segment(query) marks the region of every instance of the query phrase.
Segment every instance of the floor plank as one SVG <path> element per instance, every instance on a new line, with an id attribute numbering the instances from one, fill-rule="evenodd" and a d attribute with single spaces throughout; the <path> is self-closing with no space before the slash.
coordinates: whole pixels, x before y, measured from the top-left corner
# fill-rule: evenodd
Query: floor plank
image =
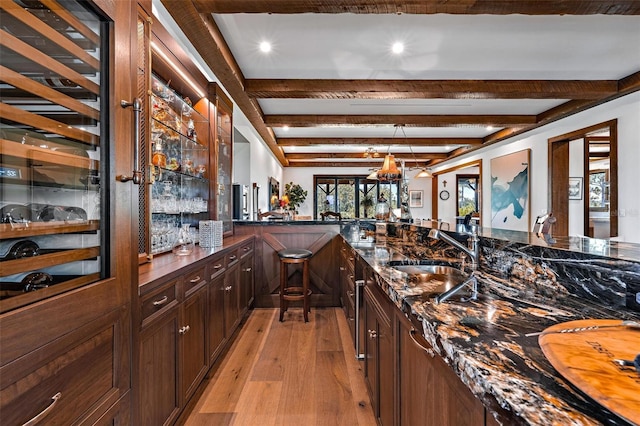
<path id="1" fill-rule="evenodd" d="M 185 422 L 189 426 L 220 425 L 240 426 L 251 425 L 263 426 L 298 425 L 357 425 L 368 426 L 376 424 L 362 374 L 361 362 L 356 359 L 350 333 L 342 310 L 338 308 L 318 308 L 311 311 L 308 324 L 304 322 L 301 309 L 291 309 L 286 313 L 284 322 L 278 322 L 278 309 L 254 309 L 236 339 Z"/>

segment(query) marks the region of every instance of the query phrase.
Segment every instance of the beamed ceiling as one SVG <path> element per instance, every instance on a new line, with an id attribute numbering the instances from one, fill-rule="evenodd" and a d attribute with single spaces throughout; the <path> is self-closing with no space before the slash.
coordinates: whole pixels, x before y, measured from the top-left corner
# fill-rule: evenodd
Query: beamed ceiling
<path id="1" fill-rule="evenodd" d="M 170 15 L 169 25 L 181 32 L 237 104 L 283 166 L 318 167 L 379 167 L 387 151 L 406 161 L 408 165 L 429 166 L 506 139 L 640 89 L 640 1 L 576 0 L 555 1 L 491 0 L 330 1 L 326 0 L 161 0 L 155 3 L 159 10 Z M 403 41 L 406 51 L 396 56 L 389 51 L 395 41 Z M 260 41 L 270 41 L 273 50 L 267 55 L 257 50 Z M 368 148 L 378 156 L 363 156 Z"/>

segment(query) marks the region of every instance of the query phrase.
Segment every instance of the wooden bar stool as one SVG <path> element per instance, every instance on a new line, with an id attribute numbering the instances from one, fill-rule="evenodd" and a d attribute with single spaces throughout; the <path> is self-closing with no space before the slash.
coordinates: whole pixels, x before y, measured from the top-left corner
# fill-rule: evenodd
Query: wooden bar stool
<path id="1" fill-rule="evenodd" d="M 281 267 L 280 274 L 280 314 L 279 321 L 283 321 L 284 312 L 287 311 L 289 301 L 303 301 L 303 314 L 305 322 L 308 322 L 308 313 L 310 309 L 309 299 L 312 292 L 309 288 L 309 260 L 312 255 L 311 251 L 304 249 L 291 248 L 282 250 L 278 252 Z M 296 286 L 288 286 L 288 264 L 298 264 L 303 263 L 302 282 L 302 287 Z"/>

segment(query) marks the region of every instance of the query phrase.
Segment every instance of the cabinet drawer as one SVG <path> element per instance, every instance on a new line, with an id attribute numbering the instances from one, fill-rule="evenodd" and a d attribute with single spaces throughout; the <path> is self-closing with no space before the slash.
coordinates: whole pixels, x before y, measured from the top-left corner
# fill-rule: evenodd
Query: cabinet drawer
<path id="1" fill-rule="evenodd" d="M 184 275 L 183 282 L 185 297 L 189 296 L 192 293 L 199 288 L 206 284 L 207 280 L 205 272 L 205 267 L 203 266 L 191 271 Z"/>
<path id="2" fill-rule="evenodd" d="M 226 268 L 225 265 L 225 256 L 221 255 L 209 261 L 209 279 L 212 280 L 219 276 L 223 274 Z"/>
<path id="3" fill-rule="evenodd" d="M 233 250 L 229 252 L 228 252 L 225 257 L 226 259 L 226 263 L 227 267 L 228 267 L 238 262 L 239 258 L 238 254 L 238 250 Z"/>
<path id="4" fill-rule="evenodd" d="M 155 292 L 142 298 L 141 309 L 142 323 L 144 324 L 149 317 L 157 313 L 159 314 L 167 310 L 176 304 L 177 304 L 177 281 L 172 281 Z"/>
<path id="5" fill-rule="evenodd" d="M 251 254 L 253 251 L 253 242 L 243 245 L 239 250 L 239 253 L 241 258 L 245 257 L 247 255 Z"/>
<path id="6" fill-rule="evenodd" d="M 3 424 L 23 424 L 39 415 L 42 416 L 39 424 L 73 424 L 80 423 L 97 413 L 104 412 L 117 401 L 124 390 L 118 388 L 120 369 L 128 369 L 128 365 L 121 365 L 121 360 L 117 354 L 121 350 L 122 338 L 120 332 L 124 327 L 123 310 L 116 310 L 79 328 L 64 336 L 43 346 L 0 368 L 1 385 L 0 398 L 0 410 Z"/>

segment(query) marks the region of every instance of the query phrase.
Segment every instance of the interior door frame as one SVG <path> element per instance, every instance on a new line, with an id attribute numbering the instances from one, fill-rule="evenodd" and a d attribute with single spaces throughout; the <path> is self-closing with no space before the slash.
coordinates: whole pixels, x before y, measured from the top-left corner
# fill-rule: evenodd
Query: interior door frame
<path id="1" fill-rule="evenodd" d="M 483 188 L 482 184 L 483 168 L 483 159 L 479 159 L 473 161 L 455 166 L 432 173 L 432 199 L 431 203 L 432 207 L 432 211 L 431 216 L 434 220 L 438 218 L 438 187 L 439 189 L 438 180 L 440 175 L 466 168 L 473 167 L 478 167 L 478 204 L 480 213 L 479 224 L 483 223 L 482 222 L 483 198 Z"/>
<path id="2" fill-rule="evenodd" d="M 589 235 L 589 206 L 588 187 L 589 165 L 589 153 L 588 138 L 589 134 L 604 128 L 609 128 L 610 158 L 610 203 L 609 207 L 610 225 L 610 237 L 618 237 L 618 178 L 617 119 L 611 120 L 580 129 L 548 139 L 548 200 L 549 210 L 557 218 L 553 228 L 556 235 L 567 236 L 569 227 L 568 207 L 569 153 L 569 142 L 573 140 L 582 139 L 584 146 L 583 171 L 584 192 L 583 201 L 583 235 Z"/>

